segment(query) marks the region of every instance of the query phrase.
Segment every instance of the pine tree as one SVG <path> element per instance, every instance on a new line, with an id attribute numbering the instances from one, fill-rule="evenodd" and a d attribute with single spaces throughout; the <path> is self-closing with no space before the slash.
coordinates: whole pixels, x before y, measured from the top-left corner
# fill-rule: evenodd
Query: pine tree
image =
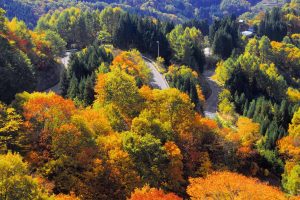
<path id="1" fill-rule="evenodd" d="M 266 100 L 264 100 L 262 104 L 261 111 L 261 116 L 270 116 L 271 108 L 270 102 Z"/>
<path id="2" fill-rule="evenodd" d="M 86 78 L 85 86 L 83 96 L 84 97 L 83 100 L 86 106 L 87 105 L 91 105 L 93 102 L 95 98 L 93 97 L 95 96 L 94 92 L 94 88 L 93 77 L 91 76 Z"/>
<path id="3" fill-rule="evenodd" d="M 246 98 L 244 93 L 242 93 L 240 97 L 240 101 L 239 99 L 240 105 L 240 112 L 241 114 L 244 109 L 246 101 Z"/>
<path id="4" fill-rule="evenodd" d="M 69 79 L 67 75 L 67 70 L 64 68 L 61 74 L 60 83 L 59 88 L 60 86 L 61 95 L 64 97 L 66 97 L 68 92 L 69 83 Z"/>
<path id="5" fill-rule="evenodd" d="M 84 99 L 84 93 L 86 81 L 85 78 L 82 78 L 80 81 L 78 88 L 78 91 L 77 98 L 81 101 L 85 100 Z"/>
<path id="6" fill-rule="evenodd" d="M 287 34 L 287 26 L 286 22 L 284 22 L 282 14 L 280 10 L 280 8 L 273 8 L 271 12 L 266 12 L 264 19 L 263 19 L 259 25 L 258 34 L 261 36 L 265 35 L 269 37 L 270 40 L 281 41 Z"/>
<path id="7" fill-rule="evenodd" d="M 275 145 L 276 147 L 276 143 L 279 133 L 279 129 L 277 124 L 276 121 L 273 120 L 270 124 L 269 128 L 268 128 L 266 136 L 267 136 L 266 141 L 265 148 L 268 149 L 274 149 Z"/>
<path id="8" fill-rule="evenodd" d="M 70 79 L 70 84 L 68 89 L 67 96 L 72 99 L 75 99 L 78 93 L 78 79 L 77 79 L 75 74 L 73 74 L 71 80 Z"/>
<path id="9" fill-rule="evenodd" d="M 288 125 L 291 119 L 291 117 L 289 115 L 288 109 L 289 110 L 287 101 L 285 100 L 284 99 L 281 103 L 280 107 L 280 111 L 282 122 L 283 127 L 286 129 L 288 128 Z"/>
<path id="10" fill-rule="evenodd" d="M 255 112 L 256 102 L 255 100 L 252 100 L 250 104 L 249 108 L 247 112 L 247 117 L 249 118 L 253 118 L 254 112 Z"/>
<path id="11" fill-rule="evenodd" d="M 243 114 L 243 116 L 247 116 L 248 108 L 249 110 L 249 101 L 247 98 L 246 101 L 244 105 Z"/>
<path id="12" fill-rule="evenodd" d="M 258 98 L 256 102 L 255 111 L 253 116 L 253 120 L 257 122 L 259 122 L 260 114 L 261 114 L 261 110 L 263 99 L 264 98 L 259 98 L 259 100 Z"/>
<path id="13" fill-rule="evenodd" d="M 266 115 L 265 118 L 264 118 L 262 122 L 261 120 L 260 133 L 263 135 L 265 135 L 270 124 L 270 121 L 268 117 Z"/>

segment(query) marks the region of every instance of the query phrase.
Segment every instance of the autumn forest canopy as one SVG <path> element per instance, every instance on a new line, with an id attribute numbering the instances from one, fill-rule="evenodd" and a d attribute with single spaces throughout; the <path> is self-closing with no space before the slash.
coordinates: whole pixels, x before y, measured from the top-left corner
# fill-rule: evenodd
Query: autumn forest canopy
<path id="1" fill-rule="evenodd" d="M 215 200 L 239 199 L 260 200 L 296 200 L 300 198 L 300 0 L 185 0 L 156 1 L 140 0 L 133 1 L 95 0 L 76 1 L 72 0 L 41 1 L 33 0 L 0 0 L 0 200 L 181 200 L 185 199 L 198 200 L 210 199 Z"/>

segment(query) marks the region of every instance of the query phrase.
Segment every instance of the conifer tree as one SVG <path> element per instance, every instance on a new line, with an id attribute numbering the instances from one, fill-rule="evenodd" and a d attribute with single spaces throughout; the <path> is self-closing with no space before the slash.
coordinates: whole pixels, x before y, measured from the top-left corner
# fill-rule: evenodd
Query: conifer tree
<path id="1" fill-rule="evenodd" d="M 95 94 L 94 93 L 94 84 L 91 76 L 86 78 L 85 86 L 83 96 L 83 100 L 86 106 L 87 105 L 91 105 L 93 103 Z"/>
<path id="2" fill-rule="evenodd" d="M 70 84 L 68 89 L 67 96 L 72 99 L 76 98 L 76 97 L 78 93 L 78 79 L 76 77 L 75 72 L 72 76 L 71 81 L 70 79 Z"/>
<path id="3" fill-rule="evenodd" d="M 266 13 L 264 18 L 259 25 L 258 31 L 259 35 L 263 36 L 264 35 L 268 36 L 271 39 L 269 40 L 281 41 L 287 34 L 287 26 L 286 22 L 284 22 L 282 14 L 279 8 L 277 7 L 276 7 L 272 9 L 271 14 L 268 10 Z"/>
<path id="4" fill-rule="evenodd" d="M 252 100 L 250 104 L 249 108 L 247 112 L 247 116 L 248 118 L 252 118 L 254 114 L 255 110 L 256 102 L 255 100 Z"/>
<path id="5" fill-rule="evenodd" d="M 61 74 L 60 83 L 59 85 L 61 93 L 62 96 L 65 97 L 67 96 L 69 85 L 69 78 L 68 80 L 67 70 L 64 68 Z"/>
<path id="6" fill-rule="evenodd" d="M 84 91 L 86 83 L 86 79 L 84 78 L 82 78 L 79 83 L 78 87 L 78 91 L 77 98 L 82 101 L 84 100 Z"/>

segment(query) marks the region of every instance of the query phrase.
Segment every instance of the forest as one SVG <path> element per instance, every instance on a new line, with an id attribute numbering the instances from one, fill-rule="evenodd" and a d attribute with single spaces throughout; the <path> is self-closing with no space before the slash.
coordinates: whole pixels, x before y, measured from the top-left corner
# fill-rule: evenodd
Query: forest
<path id="1" fill-rule="evenodd" d="M 256 6 L 262 0 L 241 0 L 243 1 L 235 0 L 187 0 L 183 1 L 179 0 L 159 1 L 147 0 L 134 0 L 136 1 L 128 0 L 57 0 L 53 1 L 45 0 L 0 0 L 0 6 L 7 11 L 7 16 L 10 18 L 17 17 L 25 22 L 30 28 L 34 28 L 39 18 L 40 17 L 48 12 L 52 12 L 58 9 L 59 10 L 74 6 L 83 9 L 102 9 L 108 6 L 116 7 L 120 7 L 125 10 L 134 13 L 146 16 L 153 16 L 153 17 L 165 20 L 170 20 L 174 22 L 182 22 L 188 19 L 198 18 L 207 19 L 211 21 L 216 17 L 220 17 L 225 14 L 232 13 L 238 15 L 251 10 L 251 8 Z M 271 2 L 276 0 L 267 0 Z"/>
<path id="2" fill-rule="evenodd" d="M 225 200 L 229 199 L 270 200 L 300 200 L 300 1 L 266 1 L 250 0 L 150 1 L 114 1 L 110 0 L 68 1 L 0 0 L 0 200 L 187 200 Z M 250 36 L 242 33 L 252 31 Z"/>

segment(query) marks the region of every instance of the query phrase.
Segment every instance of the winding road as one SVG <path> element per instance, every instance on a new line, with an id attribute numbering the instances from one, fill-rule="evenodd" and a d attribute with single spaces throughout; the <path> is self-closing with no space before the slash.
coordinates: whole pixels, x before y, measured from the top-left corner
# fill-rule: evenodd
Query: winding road
<path id="1" fill-rule="evenodd" d="M 215 73 L 215 71 L 213 70 L 205 70 L 203 74 L 211 90 L 211 93 L 209 97 L 207 98 L 205 107 L 204 108 L 204 112 L 205 116 L 212 119 L 216 117 L 217 110 L 218 104 L 218 98 L 220 91 L 221 93 L 221 89 L 218 85 L 212 78 L 212 77 Z"/>
<path id="2" fill-rule="evenodd" d="M 214 70 L 205 70 L 203 74 L 203 75 L 207 82 L 211 90 L 211 94 L 206 101 L 206 105 L 204 107 L 204 113 L 206 117 L 210 118 L 214 118 L 216 117 L 218 102 L 218 96 L 221 90 L 219 86 L 217 84 L 211 77 L 215 74 Z M 143 56 L 143 58 L 147 66 L 151 71 L 152 75 L 152 79 L 150 83 L 150 85 L 154 88 L 161 89 L 161 90 L 170 88 L 170 87 L 164 76 L 158 70 L 154 61 L 147 57 Z M 69 51 L 67 51 L 64 57 L 60 59 L 62 64 L 61 66 L 67 68 L 72 53 Z M 44 91 L 48 92 L 52 91 L 58 94 L 61 94 L 59 82 L 57 84 L 50 88 L 46 90 Z M 206 49 L 205 53 L 210 55 L 210 51 Z"/>
<path id="3" fill-rule="evenodd" d="M 66 55 L 62 58 L 60 60 L 62 64 L 62 68 L 63 67 L 67 69 L 71 54 L 72 54 L 72 53 L 68 51 L 64 54 Z M 61 93 L 60 88 L 60 82 L 57 83 L 57 84 L 50 88 L 44 91 L 45 92 L 52 92 L 50 91 L 57 93 L 55 94 L 59 94 Z M 62 69 L 61 70 L 62 72 Z"/>
<path id="4" fill-rule="evenodd" d="M 204 77 L 208 83 L 211 90 L 212 91 L 210 96 L 209 97 L 206 101 L 206 105 L 204 107 L 204 113 L 206 117 L 210 118 L 214 118 L 216 117 L 218 102 L 218 96 L 221 90 L 219 86 L 217 84 L 211 77 L 215 74 L 214 70 L 205 70 L 203 74 Z M 166 89 L 170 88 L 170 87 L 164 76 L 158 70 L 154 61 L 147 57 L 143 56 L 143 58 L 146 64 L 151 71 L 152 75 L 152 79 L 150 83 L 150 84 L 153 88 L 162 89 Z M 67 51 L 64 57 L 60 59 L 63 67 L 67 68 L 72 53 L 69 51 Z M 58 94 L 61 94 L 59 82 L 57 84 L 50 88 L 46 90 L 44 92 L 48 92 L 52 91 Z M 206 51 L 206 55 L 207 53 L 211 53 L 207 49 Z"/>
<path id="5" fill-rule="evenodd" d="M 210 88 L 211 92 L 210 96 L 206 99 L 206 104 L 204 108 L 204 115 L 209 118 L 214 119 L 216 116 L 218 105 L 218 98 L 220 91 L 221 93 L 221 89 L 218 85 L 212 78 L 214 76 L 215 72 L 215 70 L 205 70 L 202 75 L 203 75 L 208 84 Z M 208 47 L 204 49 L 204 53 L 207 58 L 211 56 L 212 56 L 212 52 L 211 48 Z"/>
<path id="6" fill-rule="evenodd" d="M 218 98 L 220 91 L 221 93 L 221 89 L 218 85 L 212 78 L 212 77 L 215 73 L 215 71 L 213 70 L 205 70 L 203 74 L 203 75 L 207 82 L 211 90 L 211 95 L 207 98 L 206 103 L 204 107 L 204 111 L 205 117 L 211 118 L 212 119 L 216 117 L 217 110 L 218 104 Z M 170 88 L 164 76 L 159 72 L 155 66 L 155 62 L 148 58 L 144 56 L 143 57 L 148 67 L 150 68 L 153 75 L 153 79 L 151 83 L 151 87 L 162 89 L 166 89 Z M 212 51 L 208 48 L 206 48 L 205 51 L 206 56 L 210 56 Z"/>
<path id="7" fill-rule="evenodd" d="M 156 65 L 154 61 L 144 56 L 143 57 L 143 58 L 146 64 L 151 71 L 152 75 L 152 79 L 150 83 L 152 87 L 160 89 L 168 89 L 169 87 L 169 86 L 165 78 L 158 70 L 155 66 Z M 66 68 L 68 67 L 69 59 L 70 61 L 71 52 L 67 51 L 65 54 L 65 57 L 64 57 L 60 59 L 63 67 L 64 66 Z M 57 84 L 50 88 L 46 90 L 45 91 L 45 92 L 49 92 L 52 91 L 58 94 L 61 94 L 59 82 Z"/>
<path id="8" fill-rule="evenodd" d="M 161 74 L 155 66 L 156 65 L 155 62 L 148 58 L 144 56 L 143 57 L 143 58 L 146 64 L 151 71 L 152 75 L 152 79 L 150 83 L 150 85 L 154 88 L 163 89 L 161 90 L 170 88 L 169 85 L 166 80 L 164 76 L 164 75 Z"/>

